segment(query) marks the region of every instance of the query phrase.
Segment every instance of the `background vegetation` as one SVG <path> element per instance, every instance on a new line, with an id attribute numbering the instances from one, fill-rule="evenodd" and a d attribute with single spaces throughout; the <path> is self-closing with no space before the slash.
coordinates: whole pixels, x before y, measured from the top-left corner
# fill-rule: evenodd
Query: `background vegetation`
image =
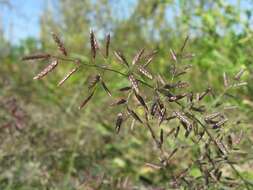
<path id="1" fill-rule="evenodd" d="M 230 104 L 238 107 L 231 115 L 235 120 L 234 131 L 243 131 L 243 138 L 240 144 L 240 153 L 236 156 L 238 163 L 237 168 L 244 177 L 253 183 L 252 115 L 253 99 L 253 75 L 252 56 L 253 44 L 252 15 L 253 1 L 225 0 L 137 0 L 129 6 L 125 6 L 125 1 L 107 0 L 57 0 L 45 7 L 40 19 L 40 39 L 28 38 L 17 44 L 10 43 L 4 36 L 3 32 L 0 33 L 0 105 L 0 189 L 93 189 L 99 181 L 103 181 L 103 189 L 157 189 L 168 188 L 170 180 L 160 172 L 147 168 L 144 164 L 149 161 L 157 161 L 153 149 L 152 141 L 147 133 L 141 130 L 131 133 L 127 124 L 117 136 L 114 131 L 114 124 L 117 109 L 107 109 L 112 100 L 101 91 L 95 101 L 91 102 L 85 110 L 78 111 L 79 103 L 88 95 L 84 86 L 87 82 L 87 78 L 94 70 L 88 69 L 75 75 L 61 88 L 56 87 L 57 82 L 71 68 L 67 65 L 58 69 L 45 80 L 37 81 L 32 80 L 33 76 L 43 67 L 43 63 L 25 63 L 21 61 L 23 55 L 44 51 L 51 52 L 55 51 L 55 45 L 51 37 L 51 30 L 61 35 L 71 55 L 89 60 L 90 56 L 89 39 L 89 31 L 92 27 L 96 32 L 98 40 L 103 43 L 103 36 L 109 32 L 112 36 L 112 49 L 123 49 L 125 54 L 128 58 L 132 58 L 136 51 L 144 47 L 148 50 L 156 49 L 160 53 L 151 65 L 152 70 L 167 76 L 170 61 L 169 52 L 170 48 L 176 49 L 180 47 L 186 36 L 191 36 L 185 51 L 194 53 L 195 57 L 190 61 L 194 68 L 189 74 L 187 79 L 192 82 L 193 90 L 201 91 L 210 85 L 217 93 L 223 89 L 223 72 L 232 75 L 242 68 L 246 69 L 243 79 L 248 81 L 248 85 L 239 90 L 234 90 L 236 95 L 228 98 Z M 127 81 L 108 76 L 107 80 L 109 88 L 115 89 L 126 85 Z M 188 158 L 179 158 L 174 160 L 173 165 L 183 167 Z M 192 175 L 198 176 L 197 168 L 193 168 Z M 17 110 L 17 115 L 13 114 L 13 109 Z M 13 123 L 19 126 L 15 128 Z M 219 187 L 209 187 L 215 189 Z M 241 189 L 244 187 L 235 187 Z"/>

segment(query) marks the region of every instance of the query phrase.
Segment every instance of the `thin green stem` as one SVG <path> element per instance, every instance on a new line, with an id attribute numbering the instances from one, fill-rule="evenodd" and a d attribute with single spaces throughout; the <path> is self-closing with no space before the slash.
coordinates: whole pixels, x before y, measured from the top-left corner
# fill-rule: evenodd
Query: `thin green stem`
<path id="1" fill-rule="evenodd" d="M 125 77 L 128 77 L 128 74 L 121 72 L 111 68 L 109 68 L 106 66 L 94 64 L 85 63 L 84 61 L 81 61 L 77 59 L 72 58 L 68 58 L 57 56 L 51 56 L 53 57 L 60 60 L 76 63 L 78 60 L 81 66 L 84 66 L 97 68 L 99 69 L 108 71 L 113 72 Z M 148 87 L 153 89 L 154 87 L 146 82 L 140 79 L 135 79 L 139 82 Z"/>

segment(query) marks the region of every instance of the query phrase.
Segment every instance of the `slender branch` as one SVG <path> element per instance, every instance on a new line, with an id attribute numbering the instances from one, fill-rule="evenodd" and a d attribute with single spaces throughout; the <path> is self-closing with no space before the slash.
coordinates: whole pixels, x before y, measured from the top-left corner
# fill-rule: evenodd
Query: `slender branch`
<path id="1" fill-rule="evenodd" d="M 77 62 L 82 63 L 79 65 L 83 66 L 92 67 L 108 71 L 113 72 L 125 77 L 129 77 L 127 76 L 129 75 L 124 73 L 111 68 L 109 68 L 106 66 L 94 64 L 89 64 L 82 61 L 78 59 L 71 58 L 67 58 L 58 56 L 51 56 L 53 57 L 60 60 L 76 63 Z M 153 89 L 154 87 L 146 82 L 140 79 L 135 79 L 139 82 L 148 87 Z"/>

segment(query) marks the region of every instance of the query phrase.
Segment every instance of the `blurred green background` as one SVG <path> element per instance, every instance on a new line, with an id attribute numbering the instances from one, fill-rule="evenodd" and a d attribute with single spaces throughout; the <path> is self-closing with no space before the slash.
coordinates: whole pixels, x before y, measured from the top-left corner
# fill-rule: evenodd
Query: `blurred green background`
<path id="1" fill-rule="evenodd" d="M 192 90 L 200 91 L 210 84 L 218 93 L 223 87 L 223 71 L 232 76 L 242 68 L 246 69 L 243 79 L 248 82 L 247 86 L 237 90 L 234 98 L 229 99 L 230 104 L 238 106 L 237 112 L 233 115 L 243 123 L 235 126 L 244 130 L 246 136 L 241 148 L 248 154 L 240 165 L 239 169 L 246 178 L 253 181 L 252 141 L 253 103 L 253 67 L 252 62 L 253 42 L 252 15 L 253 1 L 249 0 L 51 0 L 31 0 L 27 1 L 15 0 L 1 0 L 0 5 L 0 106 L 0 189 L 89 189 L 104 173 L 108 189 L 124 189 L 120 184 L 124 182 L 138 189 L 156 187 L 165 187 L 169 180 L 163 174 L 145 167 L 143 163 L 157 159 L 152 149 L 152 143 L 147 132 L 141 129 L 132 135 L 126 124 L 119 136 L 114 133 L 114 124 L 117 108 L 107 109 L 112 100 L 102 91 L 98 93 L 95 101 L 90 102 L 88 107 L 81 111 L 77 109 L 80 103 L 87 95 L 87 78 L 94 70 L 88 69 L 75 75 L 60 88 L 56 87 L 57 82 L 72 68 L 68 65 L 62 66 L 44 80 L 38 81 L 32 81 L 33 76 L 43 67 L 44 63 L 33 62 L 27 63 L 21 61 L 22 56 L 36 52 L 58 52 L 51 37 L 52 30 L 60 35 L 71 55 L 89 59 L 90 54 L 89 43 L 89 34 L 90 28 L 94 29 L 100 43 L 104 42 L 103 36 L 107 33 L 112 33 L 112 49 L 121 49 L 129 60 L 134 55 L 136 51 L 144 47 L 148 50 L 157 49 L 159 54 L 150 67 L 154 71 L 167 76 L 170 61 L 169 54 L 170 48 L 178 49 L 188 34 L 190 39 L 185 51 L 197 55 L 189 62 L 193 65 L 193 69 L 186 78 L 192 82 Z M 110 89 L 116 89 L 128 84 L 127 80 L 108 75 L 106 79 Z M 10 107 L 18 109 L 20 119 L 15 119 L 11 113 Z M 21 131 L 9 126 L 17 121 L 21 126 Z M 175 165 L 184 165 L 184 161 L 178 160 Z M 147 186 L 147 179 L 153 185 Z"/>

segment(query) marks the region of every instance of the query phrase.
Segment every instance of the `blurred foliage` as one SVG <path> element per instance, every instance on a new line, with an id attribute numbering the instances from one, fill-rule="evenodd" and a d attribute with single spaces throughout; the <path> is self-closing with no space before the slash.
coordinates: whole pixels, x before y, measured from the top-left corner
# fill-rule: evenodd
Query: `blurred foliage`
<path id="1" fill-rule="evenodd" d="M 94 70 L 88 69 L 75 75 L 61 88 L 56 88 L 57 81 L 71 68 L 66 64 L 45 80 L 32 82 L 32 77 L 43 67 L 43 63 L 39 64 L 32 62 L 30 66 L 20 61 L 23 55 L 35 52 L 52 51 L 56 49 L 50 34 L 52 30 L 61 35 L 71 55 L 90 60 L 89 37 L 89 29 L 94 27 L 100 43 L 104 43 L 103 36 L 107 33 L 112 33 L 112 49 L 122 49 L 127 58 L 131 58 L 137 50 L 143 47 L 147 50 L 157 49 L 159 54 L 151 66 L 153 70 L 166 76 L 169 68 L 169 50 L 180 47 L 186 36 L 190 35 L 190 41 L 185 50 L 196 55 L 190 62 L 194 68 L 187 78 L 192 84 L 195 90 L 202 91 L 208 84 L 217 91 L 223 90 L 223 82 L 222 75 L 224 71 L 231 75 L 243 68 L 247 68 L 244 79 L 248 81 L 248 85 L 239 91 L 234 99 L 231 98 L 231 104 L 238 106 L 238 111 L 233 116 L 242 121 L 238 127 L 244 130 L 247 135 L 241 149 L 248 153 L 247 159 L 240 164 L 240 172 L 253 183 L 253 170 L 252 129 L 253 86 L 252 82 L 253 76 L 252 56 L 253 44 L 252 15 L 253 1 L 197 0 L 133 0 L 129 1 L 103 0 L 57 0 L 45 7 L 40 19 L 41 23 L 40 39 L 27 38 L 17 45 L 10 44 L 0 32 L 0 56 L 1 60 L 0 77 L 0 105 L 15 97 L 18 104 L 24 111 L 28 117 L 25 122 L 26 126 L 20 131 L 10 128 L 0 127 L 0 150 L 0 189 L 94 189 L 103 176 L 106 182 L 101 189 L 149 189 L 169 186 L 168 178 L 161 172 L 154 171 L 144 166 L 144 162 L 156 159 L 151 140 L 146 132 L 142 128 L 132 134 L 127 127 L 117 136 L 114 132 L 114 122 L 117 109 L 109 110 L 107 108 L 111 101 L 103 92 L 97 95 L 97 101 L 92 102 L 86 110 L 80 112 L 76 109 L 87 93 L 83 85 L 87 82 L 87 78 Z M 109 88 L 118 88 L 128 83 L 124 80 L 106 75 Z M 1 105 L 0 112 L 0 125 L 5 125 L 7 121 L 13 120 L 6 109 Z M 191 172 L 193 176 L 199 176 L 199 171 L 194 168 Z M 179 164 L 183 165 L 187 160 L 175 160 L 175 165 Z M 210 189 L 218 189 L 217 186 Z"/>

